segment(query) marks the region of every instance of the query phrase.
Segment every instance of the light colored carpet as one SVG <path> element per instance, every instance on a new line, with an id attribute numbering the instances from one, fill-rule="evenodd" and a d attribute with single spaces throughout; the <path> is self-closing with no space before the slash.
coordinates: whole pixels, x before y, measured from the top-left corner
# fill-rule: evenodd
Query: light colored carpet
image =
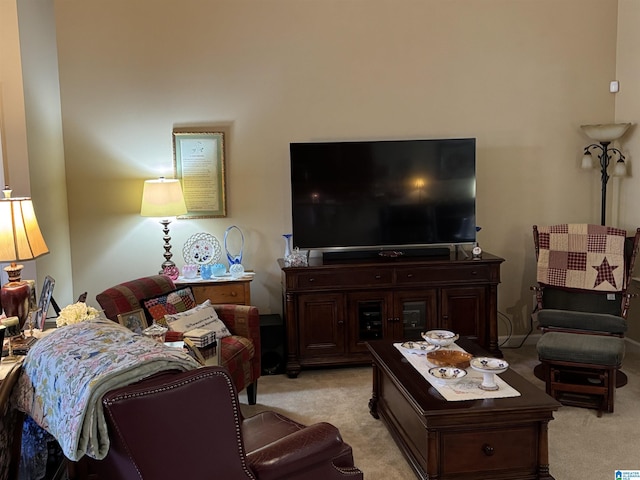
<path id="1" fill-rule="evenodd" d="M 304 424 L 326 421 L 338 427 L 344 439 L 353 448 L 355 464 L 363 471 L 366 480 L 402 480 L 416 478 L 382 422 L 371 417 L 368 410 L 372 378 L 370 366 L 311 370 L 303 370 L 297 379 L 290 379 L 284 375 L 262 376 L 259 381 L 257 406 L 248 406 L 244 391 L 240 396 L 243 414 L 249 416 L 264 410 L 276 410 Z M 564 406 L 558 411 L 549 426 L 550 458 L 550 473 L 558 480 L 613 479 L 615 469 L 640 470 L 640 437 L 637 430 L 640 425 L 640 346 L 628 343 L 623 371 L 629 376 L 629 383 L 616 391 L 615 412 L 598 418 L 595 410 Z M 532 369 L 538 363 L 534 345 L 526 345 L 517 349 L 502 348 L 504 355 L 515 370 L 544 391 L 544 383 L 533 376 Z"/>

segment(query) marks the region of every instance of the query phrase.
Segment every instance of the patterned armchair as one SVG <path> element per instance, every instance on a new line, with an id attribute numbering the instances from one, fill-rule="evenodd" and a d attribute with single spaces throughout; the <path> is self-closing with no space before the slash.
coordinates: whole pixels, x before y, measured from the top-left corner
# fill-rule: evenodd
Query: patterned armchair
<path id="1" fill-rule="evenodd" d="M 248 404 L 255 404 L 257 395 L 257 381 L 261 373 L 261 356 L 259 314 L 257 307 L 252 306 L 230 305 L 214 305 L 217 314 L 233 335 L 221 339 L 221 363 L 229 372 L 238 391 L 247 389 Z M 105 316 L 116 322 L 118 314 L 126 313 L 136 309 L 142 308 L 141 301 L 145 299 L 170 292 L 176 289 L 171 279 L 163 275 L 154 275 L 125 282 L 114 286 L 98 294 L 96 300 L 104 311 Z"/>

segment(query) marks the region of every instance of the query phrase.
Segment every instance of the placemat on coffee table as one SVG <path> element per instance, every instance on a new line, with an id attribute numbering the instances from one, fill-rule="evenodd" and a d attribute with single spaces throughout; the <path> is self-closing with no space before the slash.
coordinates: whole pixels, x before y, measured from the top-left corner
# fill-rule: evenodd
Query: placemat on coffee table
<path id="1" fill-rule="evenodd" d="M 438 366 L 427 361 L 426 354 L 419 354 L 413 353 L 402 347 L 400 343 L 394 343 L 394 345 L 416 370 L 448 401 L 457 401 L 483 399 L 498 398 L 516 397 L 521 395 L 518 391 L 509 385 L 497 375 L 495 375 L 495 381 L 500 389 L 493 391 L 488 391 L 480 389 L 479 387 L 483 379 L 483 374 L 470 367 L 466 369 L 467 375 L 457 383 L 450 385 L 443 385 L 436 383 L 428 373 L 429 369 Z M 454 343 L 446 349 L 465 351 Z"/>

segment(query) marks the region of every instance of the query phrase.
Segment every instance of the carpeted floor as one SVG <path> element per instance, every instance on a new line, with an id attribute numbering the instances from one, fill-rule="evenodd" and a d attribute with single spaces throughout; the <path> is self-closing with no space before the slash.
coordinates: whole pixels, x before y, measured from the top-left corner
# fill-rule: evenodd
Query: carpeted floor
<path id="1" fill-rule="evenodd" d="M 368 402 L 371 395 L 371 367 L 302 370 L 298 378 L 290 379 L 284 375 L 262 376 L 259 381 L 257 406 L 248 406 L 244 391 L 240 396 L 243 414 L 249 416 L 264 410 L 276 410 L 302 423 L 308 424 L 319 421 L 327 421 L 338 427 L 343 437 L 353 448 L 355 463 L 364 472 L 366 480 L 398 480 L 411 479 L 415 476 L 389 434 L 383 422 L 375 419 L 368 413 Z M 556 480 L 600 480 L 613 479 L 615 469 L 640 470 L 640 437 L 637 432 L 640 422 L 640 346 L 628 342 L 623 371 L 630 377 L 628 384 L 616 392 L 615 412 L 598 418 L 595 410 L 563 406 L 549 425 L 550 459 L 550 471 Z M 505 357 L 516 371 L 544 390 L 544 383 L 533 376 L 532 369 L 538 363 L 534 345 L 527 345 L 517 349 L 502 348 Z"/>

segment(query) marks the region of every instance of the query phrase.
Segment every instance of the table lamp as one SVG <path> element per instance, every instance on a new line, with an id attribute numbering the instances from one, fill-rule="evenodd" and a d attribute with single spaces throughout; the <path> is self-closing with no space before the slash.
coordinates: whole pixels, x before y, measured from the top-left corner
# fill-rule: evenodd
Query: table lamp
<path id="1" fill-rule="evenodd" d="M 10 263 L 3 269 L 7 272 L 9 281 L 0 288 L 0 301 L 6 317 L 18 317 L 20 328 L 24 327 L 29 311 L 30 286 L 27 282 L 20 279 L 23 266 L 17 262 L 35 259 L 49 252 L 38 225 L 31 198 L 26 197 L 16 198 L 11 198 L 11 190 L 6 186 L 3 191 L 4 197 L 0 199 L 0 263 Z"/>
<path id="2" fill-rule="evenodd" d="M 165 260 L 161 265 L 160 274 L 165 273 L 166 269 L 176 268 L 175 263 L 171 259 L 172 255 L 168 225 L 172 222 L 168 217 L 173 217 L 187 213 L 187 209 L 179 179 L 166 179 L 162 176 L 158 179 L 150 180 L 146 180 L 144 185 L 141 208 L 141 216 L 148 217 L 159 217 L 163 219 L 159 221 L 163 226 L 164 237 Z"/>

